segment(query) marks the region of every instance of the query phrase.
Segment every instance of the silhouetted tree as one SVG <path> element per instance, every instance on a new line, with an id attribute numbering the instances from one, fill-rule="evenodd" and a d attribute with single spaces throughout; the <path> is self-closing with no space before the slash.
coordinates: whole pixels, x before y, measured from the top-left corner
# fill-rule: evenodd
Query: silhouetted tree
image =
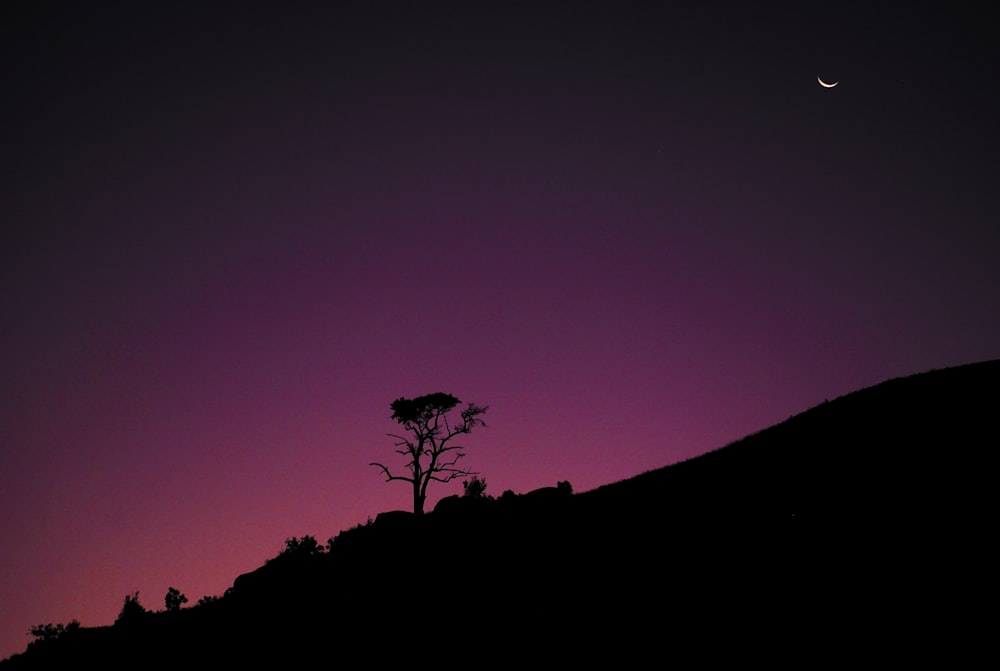
<path id="1" fill-rule="evenodd" d="M 179 610 L 183 604 L 188 602 L 187 597 L 174 587 L 169 587 L 165 597 L 165 607 L 167 611 L 172 611 Z"/>
<path id="2" fill-rule="evenodd" d="M 129 623 L 146 614 L 146 609 L 140 603 L 138 599 L 139 592 L 137 591 L 131 595 L 126 595 L 120 612 L 114 624 Z"/>
<path id="3" fill-rule="evenodd" d="M 393 475 L 387 466 L 377 462 L 369 464 L 382 469 L 387 481 L 400 480 L 412 483 L 414 514 L 423 514 L 427 488 L 431 481 L 445 482 L 477 474 L 458 467 L 457 462 L 464 456 L 463 447 L 449 442 L 457 436 L 469 433 L 478 426 L 486 426 L 482 417 L 489 408 L 470 403 L 460 413 L 460 420 L 452 425 L 447 416 L 460 402 L 454 395 L 439 392 L 410 399 L 400 398 L 391 404 L 392 418 L 405 428 L 409 435 L 387 434 L 396 440 L 397 452 L 408 459 L 406 465 L 409 475 Z"/>

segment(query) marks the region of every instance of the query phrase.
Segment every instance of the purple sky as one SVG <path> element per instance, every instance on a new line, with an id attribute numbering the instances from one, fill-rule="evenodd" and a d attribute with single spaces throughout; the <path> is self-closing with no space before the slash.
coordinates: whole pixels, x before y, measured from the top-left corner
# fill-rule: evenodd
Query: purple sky
<path id="1" fill-rule="evenodd" d="M 424 3 L 364 3 L 366 10 L 343 10 L 338 3 L 213 3 L 210 10 L 174 2 L 0 10 L 3 163 L 0 328 L 0 658 L 24 649 L 30 625 L 79 619 L 85 626 L 111 624 L 129 592 L 156 610 L 172 585 L 197 602 L 280 552 L 287 537 L 311 534 L 323 541 L 386 510 L 411 506 L 406 485 L 384 482 L 369 461 L 393 462 L 389 403 L 397 397 L 444 391 L 489 407 L 486 428 L 467 437 L 467 466 L 481 472 L 494 496 L 568 481 L 580 492 L 714 449 L 821 402 L 891 377 L 1000 357 L 1000 239 L 995 39 L 984 16 L 935 13 L 918 7 L 885 16 L 837 5 L 823 11 L 734 3 L 657 11 L 620 1 L 545 10 L 515 1 L 463 10 Z M 461 486 L 430 489 L 429 506 Z"/>

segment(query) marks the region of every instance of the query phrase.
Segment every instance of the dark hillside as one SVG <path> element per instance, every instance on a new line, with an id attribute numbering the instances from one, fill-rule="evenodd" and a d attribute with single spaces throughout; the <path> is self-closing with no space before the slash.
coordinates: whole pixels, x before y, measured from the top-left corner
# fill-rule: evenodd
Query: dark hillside
<path id="1" fill-rule="evenodd" d="M 994 504 L 989 457 L 1000 441 L 995 411 L 1000 400 L 1000 361 L 940 370 L 891 381 L 835 399 L 704 456 L 578 494 L 549 490 L 491 500 L 456 499 L 419 519 L 398 511 L 338 535 L 328 553 L 280 556 L 238 579 L 220 601 L 172 613 L 151 613 L 126 626 L 85 629 L 0 663 L 2 670 L 97 666 L 114 669 L 168 659 L 193 668 L 258 664 L 327 666 L 422 661 L 439 667 L 548 661 L 564 664 L 607 662 L 626 667 L 649 660 L 750 661 L 804 665 L 835 658 L 896 662 L 942 654 L 953 664 L 968 653 L 980 627 L 966 603 L 984 590 L 995 556 L 990 548 Z"/>
<path id="2" fill-rule="evenodd" d="M 878 649 L 891 648 L 894 662 L 912 654 L 928 659 L 937 653 L 950 661 L 974 656 L 975 642 L 985 627 L 973 604 L 989 589 L 997 557 L 989 530 L 995 528 L 996 495 L 994 453 L 1000 445 L 1000 361 L 990 361 L 896 379 L 829 401 L 709 454 L 578 495 L 586 516 L 627 536 L 638 536 L 656 520 L 674 538 L 694 539 L 712 556 L 699 558 L 717 577 L 750 571 L 747 580 L 771 586 L 755 595 L 802 609 L 781 622 L 802 639 L 843 651 L 866 638 Z"/>
<path id="3" fill-rule="evenodd" d="M 859 528 L 902 524 L 953 523 L 949 515 L 959 510 L 973 514 L 990 490 L 974 485 L 985 483 L 1000 427 L 998 415 L 1000 360 L 935 371 L 889 381 L 822 404 L 767 429 L 700 457 L 599 488 L 583 495 L 595 509 L 619 512 L 620 505 L 633 510 L 656 509 L 662 514 L 683 519 L 708 517 L 722 521 L 750 516 L 758 520 L 779 523 L 791 518 L 812 524 L 832 524 Z"/>

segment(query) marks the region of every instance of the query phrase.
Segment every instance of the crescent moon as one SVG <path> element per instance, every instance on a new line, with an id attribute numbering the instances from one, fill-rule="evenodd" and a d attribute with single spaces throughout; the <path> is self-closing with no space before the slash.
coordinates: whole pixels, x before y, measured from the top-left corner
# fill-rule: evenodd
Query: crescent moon
<path id="1" fill-rule="evenodd" d="M 836 86 L 839 82 L 828 83 L 824 81 L 821 77 L 817 76 L 817 80 L 820 85 L 825 88 L 832 88 Z"/>

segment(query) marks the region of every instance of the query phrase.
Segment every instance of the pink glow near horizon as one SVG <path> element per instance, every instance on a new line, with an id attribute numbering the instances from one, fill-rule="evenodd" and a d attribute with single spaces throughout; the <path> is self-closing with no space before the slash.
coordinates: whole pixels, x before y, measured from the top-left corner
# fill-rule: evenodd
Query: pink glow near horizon
<path id="1" fill-rule="evenodd" d="M 604 20 L 585 19 L 544 29 L 511 20 L 492 42 L 437 35 L 420 43 L 405 22 L 386 29 L 401 42 L 381 44 L 366 23 L 339 42 L 288 17 L 298 38 L 280 47 L 260 39 L 269 24 L 237 23 L 233 45 L 192 28 L 194 56 L 176 55 L 168 27 L 145 42 L 62 25 L 65 49 L 47 53 L 31 40 L 39 30 L 28 23 L 10 48 L 29 71 L 14 81 L 17 174 L 5 197 L 13 224 L 4 251 L 3 368 L 0 474 L 0 658 L 24 649 L 29 625 L 77 620 L 88 626 L 113 623 L 125 595 L 138 590 L 146 608 L 161 609 L 168 586 L 192 600 L 223 593 L 237 577 L 277 554 L 291 535 L 325 540 L 386 510 L 410 508 L 410 492 L 402 483 L 384 483 L 370 460 L 393 461 L 389 404 L 394 398 L 443 391 L 489 407 L 487 427 L 467 437 L 467 465 L 487 479 L 488 493 L 521 492 L 567 480 L 580 492 L 715 449 L 821 402 L 887 378 L 997 357 L 997 234 L 988 160 L 977 152 L 996 136 L 988 110 L 949 93 L 915 104 L 907 86 L 883 100 L 884 86 L 853 57 L 837 73 L 841 86 L 821 91 L 800 41 L 794 59 L 776 58 L 771 42 L 685 38 L 688 28 L 621 19 L 633 38 L 604 45 Z M 957 103 L 972 109 L 960 124 L 933 121 Z M 743 64 L 720 86 L 732 57 L 750 50 L 757 65 Z M 458 483 L 431 489 L 430 502 L 462 490 Z M 758 66 L 763 70 L 750 88 L 741 76 Z"/>

